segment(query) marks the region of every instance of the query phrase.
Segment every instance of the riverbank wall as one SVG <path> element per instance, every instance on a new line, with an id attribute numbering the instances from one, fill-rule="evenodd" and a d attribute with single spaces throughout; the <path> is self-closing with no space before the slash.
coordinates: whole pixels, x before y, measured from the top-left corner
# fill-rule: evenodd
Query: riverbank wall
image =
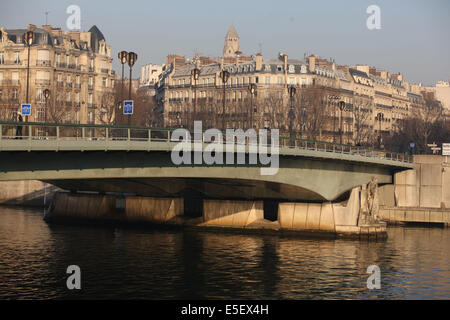
<path id="1" fill-rule="evenodd" d="M 43 207 L 50 204 L 56 192 L 61 191 L 61 189 L 53 185 L 36 180 L 21 180 L 19 181 L 0 181 L 0 205 L 5 205 L 39 207 Z"/>
<path id="2" fill-rule="evenodd" d="M 380 217 L 389 223 L 409 223 L 440 224 L 448 226 L 449 222 L 450 202 L 450 164 L 447 156 L 431 155 L 415 155 L 414 160 L 415 168 L 394 174 L 394 184 L 380 187 Z"/>

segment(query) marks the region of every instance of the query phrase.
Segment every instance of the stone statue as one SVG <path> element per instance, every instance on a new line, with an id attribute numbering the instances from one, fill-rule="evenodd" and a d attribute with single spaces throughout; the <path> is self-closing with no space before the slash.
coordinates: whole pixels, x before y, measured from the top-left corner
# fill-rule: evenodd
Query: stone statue
<path id="1" fill-rule="evenodd" d="M 378 213 L 379 209 L 378 200 L 378 181 L 376 177 L 373 177 L 367 185 L 363 185 L 361 189 L 360 196 L 360 214 L 358 222 L 358 225 L 370 224 L 378 222 Z"/>
<path id="2" fill-rule="evenodd" d="M 373 220 L 378 221 L 379 204 L 378 201 L 378 181 L 376 177 L 372 177 L 372 178 L 368 185 L 367 192 L 368 205 L 369 213 Z"/>

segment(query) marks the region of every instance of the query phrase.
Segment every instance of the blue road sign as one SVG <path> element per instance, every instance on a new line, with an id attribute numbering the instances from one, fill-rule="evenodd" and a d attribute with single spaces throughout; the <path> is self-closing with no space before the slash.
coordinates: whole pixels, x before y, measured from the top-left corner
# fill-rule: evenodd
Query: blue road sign
<path id="1" fill-rule="evenodd" d="M 31 104 L 22 104 L 21 107 L 21 114 L 25 116 L 30 116 L 31 114 Z"/>
<path id="2" fill-rule="evenodd" d="M 133 114 L 133 110 L 134 104 L 133 100 L 125 100 L 124 103 L 123 110 L 123 114 L 127 115 L 131 115 Z"/>

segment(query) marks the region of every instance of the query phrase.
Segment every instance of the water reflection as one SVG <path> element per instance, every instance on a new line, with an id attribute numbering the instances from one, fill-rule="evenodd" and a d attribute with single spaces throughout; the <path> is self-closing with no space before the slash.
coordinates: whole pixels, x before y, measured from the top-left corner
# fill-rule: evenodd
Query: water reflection
<path id="1" fill-rule="evenodd" d="M 344 240 L 318 240 L 236 234 L 224 234 L 208 232 L 82 226 L 48 225 L 42 219 L 42 212 L 38 210 L 0 208 L 0 299 L 7 299 L 61 299 L 70 298 L 95 299 L 331 299 L 450 299 L 450 229 L 409 228 L 390 228 L 388 240 L 380 242 L 364 242 Z M 72 264 L 79 265 L 82 271 L 82 291 L 70 291 L 66 289 L 66 267 Z M 382 278 L 380 290 L 368 290 L 366 269 L 371 264 L 380 265 Z"/>

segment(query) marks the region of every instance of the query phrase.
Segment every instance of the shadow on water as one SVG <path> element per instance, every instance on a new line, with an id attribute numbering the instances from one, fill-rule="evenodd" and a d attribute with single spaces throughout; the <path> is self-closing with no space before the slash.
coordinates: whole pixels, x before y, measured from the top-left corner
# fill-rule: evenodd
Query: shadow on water
<path id="1" fill-rule="evenodd" d="M 390 227 L 387 241 L 372 242 L 331 239 L 307 239 L 269 235 L 209 232 L 194 230 L 119 227 L 112 225 L 101 226 L 48 224 L 42 221 L 42 210 L 0 207 L 0 299 L 183 299 L 437 299 L 450 298 L 450 233 L 448 229 Z M 82 290 L 72 292 L 66 288 L 66 267 L 74 264 L 80 266 L 82 274 Z M 378 290 L 367 290 L 367 267 L 374 264 L 380 266 L 382 288 Z"/>

